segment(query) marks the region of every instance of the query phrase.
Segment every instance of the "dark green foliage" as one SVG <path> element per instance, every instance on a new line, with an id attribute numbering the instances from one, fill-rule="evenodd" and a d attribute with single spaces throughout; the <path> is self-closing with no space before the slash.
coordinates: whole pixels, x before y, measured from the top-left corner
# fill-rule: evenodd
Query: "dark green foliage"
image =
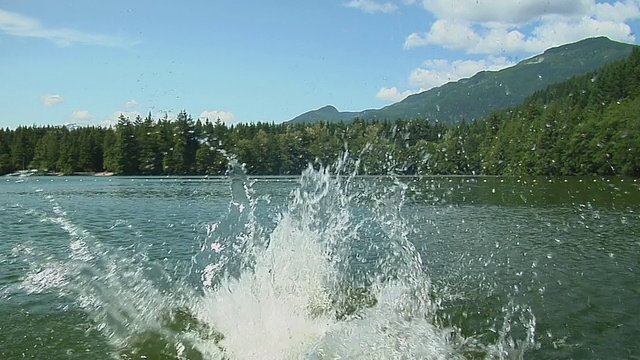
<path id="1" fill-rule="evenodd" d="M 399 119 L 393 122 L 357 119 L 349 123 L 319 122 L 308 124 L 289 124 L 257 123 L 228 126 L 221 122 L 195 121 L 183 110 L 174 122 L 165 118 L 153 121 L 150 113 L 145 119 L 138 117 L 132 121 L 122 115 L 114 128 L 86 127 L 69 130 L 64 127 L 19 127 L 14 130 L 0 130 L 0 175 L 24 169 L 63 173 L 111 171 L 121 175 L 221 175 L 227 170 L 228 156 L 235 155 L 246 167 L 250 175 L 297 175 L 309 165 L 333 164 L 346 149 L 359 160 L 359 173 L 373 175 L 391 173 L 413 175 L 447 174 L 474 175 L 582 175 L 586 174 L 640 176 L 640 50 L 635 47 L 628 59 L 610 64 L 597 71 L 551 86 L 530 96 L 520 106 L 491 114 L 485 119 L 451 125 L 421 119 Z"/>
<path id="2" fill-rule="evenodd" d="M 140 124 L 136 129 L 136 135 L 138 140 L 140 153 L 139 158 L 139 173 L 143 175 L 158 175 L 162 174 L 162 157 L 161 145 L 163 141 L 159 128 L 153 120 L 151 114 L 149 114 Z"/>
<path id="3" fill-rule="evenodd" d="M 487 121 L 488 131 L 491 136 L 482 146 L 483 174 L 532 175 L 564 175 L 587 174 L 640 176 L 640 171 L 637 159 L 640 146 L 639 122 L 640 106 L 640 92 L 636 86 L 640 83 L 640 50 L 635 48 L 627 60 L 610 64 L 595 72 L 554 85 L 529 97 L 523 105 L 506 112 L 492 114 Z"/>
<path id="4" fill-rule="evenodd" d="M 118 168 L 118 161 L 116 155 L 117 154 L 116 147 L 116 136 L 115 131 L 106 131 L 104 135 L 103 142 L 103 170 L 113 172 Z M 102 169 L 93 169 L 99 171 Z"/>
<path id="5" fill-rule="evenodd" d="M 64 133 L 61 139 L 60 152 L 56 167 L 60 173 L 67 175 L 73 174 L 76 170 L 76 167 L 78 155 L 77 139 L 78 135 L 76 132 L 68 132 Z"/>
<path id="6" fill-rule="evenodd" d="M 6 153 L 0 153 L 0 174 L 4 174 L 8 173 L 13 172 L 14 168 L 12 164 L 11 158 L 10 154 Z"/>
<path id="7" fill-rule="evenodd" d="M 12 159 L 13 168 L 22 170 L 27 169 L 27 166 L 32 158 L 33 158 L 35 146 L 37 142 L 37 138 L 34 129 L 25 127 L 18 127 L 15 132 L 10 146 Z"/>
<path id="8" fill-rule="evenodd" d="M 136 136 L 136 127 L 140 127 L 138 120 L 135 125 L 127 118 L 122 115 L 121 114 L 118 123 L 116 126 L 116 140 L 113 146 L 113 152 L 114 167 L 113 171 L 119 174 L 126 175 L 131 175 L 139 173 L 139 159 L 140 155 L 139 148 L 139 142 Z"/>
<path id="9" fill-rule="evenodd" d="M 57 162 L 60 156 L 60 143 L 62 130 L 57 129 L 47 131 L 43 137 L 39 139 L 36 145 L 34 157 L 29 166 L 31 168 L 43 171 L 57 171 Z"/>
<path id="10" fill-rule="evenodd" d="M 191 117 L 183 111 L 178 114 L 176 121 L 168 123 L 172 130 L 169 142 L 171 145 L 168 150 L 168 154 L 164 157 L 163 164 L 164 173 L 175 175 L 185 175 L 195 173 L 195 167 L 196 153 L 199 145 L 198 140 L 199 135 L 196 130 L 196 126 Z"/>

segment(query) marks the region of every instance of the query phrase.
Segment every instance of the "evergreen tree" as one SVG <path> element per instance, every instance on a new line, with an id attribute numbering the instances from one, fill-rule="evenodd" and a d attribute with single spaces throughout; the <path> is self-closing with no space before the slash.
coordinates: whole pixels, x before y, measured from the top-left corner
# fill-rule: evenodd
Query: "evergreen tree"
<path id="1" fill-rule="evenodd" d="M 176 175 L 186 175 L 191 173 L 195 170 L 196 160 L 196 153 L 198 146 L 198 141 L 194 123 L 191 116 L 187 115 L 186 111 L 181 111 L 178 115 L 176 120 L 171 125 L 173 130 L 172 137 L 172 144 L 166 157 L 164 158 L 163 165 L 165 173 Z"/>
<path id="2" fill-rule="evenodd" d="M 138 173 L 139 167 L 139 146 L 134 126 L 130 119 L 121 114 L 117 125 L 116 126 L 116 140 L 113 149 L 114 153 L 113 153 L 115 164 L 114 172 L 121 175 L 133 175 Z"/>
<path id="3" fill-rule="evenodd" d="M 2 175 L 10 173 L 14 171 L 13 163 L 12 162 L 11 155 L 8 153 L 0 153 L 0 175 Z"/>
<path id="4" fill-rule="evenodd" d="M 65 175 L 70 175 L 77 171 L 78 171 L 77 165 L 78 153 L 77 149 L 78 145 L 76 133 L 72 132 L 67 132 L 63 134 L 61 139 L 60 154 L 56 166 L 59 172 Z"/>
<path id="5" fill-rule="evenodd" d="M 103 167 L 105 171 L 111 172 L 115 172 L 119 171 L 119 159 L 118 154 L 119 152 L 116 146 L 117 138 L 114 129 L 109 129 L 104 133 L 103 142 Z"/>
<path id="6" fill-rule="evenodd" d="M 139 170 L 138 173 L 145 175 L 158 175 L 162 174 L 162 163 L 163 155 L 161 149 L 162 138 L 158 126 L 154 122 L 150 112 L 145 119 L 138 125 L 137 136 L 139 140 L 140 152 Z"/>

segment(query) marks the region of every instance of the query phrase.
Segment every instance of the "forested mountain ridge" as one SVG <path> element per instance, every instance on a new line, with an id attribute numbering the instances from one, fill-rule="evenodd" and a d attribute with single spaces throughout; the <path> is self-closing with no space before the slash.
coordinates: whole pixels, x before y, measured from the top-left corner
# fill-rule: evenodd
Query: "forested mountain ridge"
<path id="1" fill-rule="evenodd" d="M 324 121 L 333 122 L 349 122 L 358 117 L 363 113 L 359 112 L 342 112 L 338 111 L 333 105 L 328 105 L 321 108 L 314 110 L 312 110 L 298 116 L 289 122 L 293 124 L 298 123 L 311 123 Z"/>
<path id="2" fill-rule="evenodd" d="M 499 71 L 482 71 L 470 78 L 448 83 L 439 87 L 417 94 L 412 95 L 401 101 L 380 109 L 371 109 L 358 112 L 340 112 L 330 105 L 313 111 L 307 112 L 290 120 L 291 123 L 323 121 L 331 122 L 348 121 L 358 118 L 365 120 L 388 120 L 422 118 L 452 124 L 458 123 L 464 119 L 469 121 L 485 117 L 493 111 L 518 105 L 528 96 L 551 85 L 568 79 L 574 76 L 593 71 L 610 62 L 626 58 L 630 53 L 633 45 L 616 42 L 604 37 L 596 37 L 549 49 L 544 53 L 522 61 L 516 65 Z"/>
<path id="3" fill-rule="evenodd" d="M 640 48 L 635 47 L 627 59 L 609 64 L 599 70 L 553 85 L 530 96 L 520 105 L 507 110 L 494 112 L 484 119 L 452 125 L 415 118 L 391 122 L 357 120 L 351 123 L 275 124 L 261 123 L 226 126 L 223 122 L 195 121 L 183 110 L 175 120 L 146 118 L 129 119 L 122 116 L 115 128 L 85 127 L 70 129 L 63 127 L 19 127 L 14 130 L 0 128 L 0 174 L 26 169 L 62 173 L 111 171 L 121 175 L 188 175 L 223 174 L 227 168 L 228 154 L 234 154 L 252 175 L 298 174 L 310 164 L 332 164 L 347 147 L 352 155 L 360 158 L 360 174 L 384 174 L 391 173 L 417 175 L 445 174 L 490 175 L 623 175 L 640 177 Z"/>

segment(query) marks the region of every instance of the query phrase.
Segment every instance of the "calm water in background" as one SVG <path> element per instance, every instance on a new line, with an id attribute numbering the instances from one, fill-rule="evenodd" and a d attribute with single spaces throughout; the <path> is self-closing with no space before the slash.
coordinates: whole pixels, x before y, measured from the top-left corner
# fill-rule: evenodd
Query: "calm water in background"
<path id="1" fill-rule="evenodd" d="M 640 183 L 629 178 L 490 178 L 444 177 L 440 178 L 398 179 L 409 186 L 401 212 L 408 225 L 405 234 L 421 255 L 434 289 L 434 299 L 440 303 L 440 327 L 456 326 L 464 337 L 485 344 L 507 345 L 527 338 L 527 332 L 534 330 L 535 342 L 523 355 L 535 359 L 640 358 L 640 267 Z M 147 278 L 153 278 L 156 269 L 172 280 L 155 279 L 160 298 L 166 292 L 181 292 L 200 281 L 193 273 L 193 257 L 199 253 L 208 228 L 228 214 L 231 192 L 228 179 L 158 178 L 29 177 L 24 179 L 0 177 L 0 359 L 68 359 L 111 359 L 115 354 L 113 345 L 70 286 L 61 284 L 68 280 L 58 272 L 70 256 L 76 256 L 73 241 L 87 237 L 105 254 L 134 254 Z M 292 191 L 299 187 L 300 179 L 258 178 L 252 186 L 256 218 L 267 234 L 279 224 L 278 214 L 288 209 Z M 105 288 L 101 306 L 123 295 L 121 288 Z M 357 179 L 358 186 L 385 186 L 385 180 L 364 177 Z M 372 256 L 365 245 L 354 248 L 353 258 Z M 366 233 L 368 245 L 378 239 L 375 228 Z M 136 277 L 141 275 L 114 272 L 108 277 Z M 534 318 L 535 326 L 518 327 Z M 508 329 L 508 339 L 499 334 Z M 137 283 L 130 286 L 133 294 Z"/>

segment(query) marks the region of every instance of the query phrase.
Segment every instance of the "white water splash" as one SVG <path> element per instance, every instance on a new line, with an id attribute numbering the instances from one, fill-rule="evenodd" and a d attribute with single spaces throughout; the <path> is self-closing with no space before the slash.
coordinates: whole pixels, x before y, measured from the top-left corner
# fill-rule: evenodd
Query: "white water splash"
<path id="1" fill-rule="evenodd" d="M 44 218 L 67 232 L 69 237 L 69 255 L 67 261 L 35 260 L 22 285 L 31 292 L 58 290 L 62 296 L 68 296 L 87 313 L 116 350 L 113 355 L 122 359 L 141 358 L 153 352 L 160 358 L 173 359 L 452 359 L 462 358 L 469 343 L 486 358 L 519 358 L 534 341 L 535 317 L 509 303 L 497 343 L 476 345 L 474 339 L 466 339 L 454 328 L 443 326 L 437 315 L 441 301 L 434 298 L 428 273 L 409 236 L 413 229 L 400 214 L 407 188 L 397 180 L 369 187 L 358 181 L 353 172 L 342 175 L 348 166 L 346 157 L 332 169 L 308 169 L 301 175 L 299 187 L 292 192 L 287 206 L 279 211 L 273 230 L 263 229 L 255 219 L 256 202 L 251 183 L 237 163 L 230 173 L 232 197 L 227 215 L 218 224 L 207 226 L 205 240 L 194 257 L 193 275 L 200 277 L 201 287 L 195 288 L 185 279 L 176 279 L 151 262 L 137 248 L 128 253 L 105 246 L 88 232 L 77 226 L 52 197 L 53 214 Z M 376 267 L 377 271 L 360 271 L 365 290 L 352 279 L 354 251 L 372 250 L 377 257 L 358 261 Z M 524 340 L 512 341 L 510 329 L 516 309 L 528 333 Z"/>
<path id="2" fill-rule="evenodd" d="M 347 263 L 346 259 L 354 244 L 361 240 L 361 229 L 366 220 L 356 218 L 353 212 L 358 198 L 347 193 L 355 178 L 337 176 L 326 169 L 319 171 L 308 169 L 301 177 L 301 187 L 294 192 L 288 207 L 277 219 L 277 225 L 266 241 L 250 236 L 251 232 L 223 235 L 222 239 L 213 237 L 214 243 L 244 239 L 255 239 L 253 243 L 243 242 L 245 248 L 236 248 L 237 253 L 252 253 L 256 260 L 250 268 L 244 268 L 236 278 L 228 271 L 217 284 L 206 291 L 197 308 L 197 316 L 225 336 L 219 343 L 202 350 L 211 355 L 224 348 L 218 355 L 234 359 L 329 359 L 352 358 L 375 359 L 416 358 L 436 359 L 455 358 L 453 346 L 449 342 L 450 330 L 437 328 L 429 320 L 430 302 L 428 298 L 429 281 L 422 268 L 421 260 L 400 228 L 406 226 L 396 210 L 401 204 L 387 204 L 392 191 L 375 198 L 377 204 L 385 208 L 370 213 L 386 235 L 386 241 L 394 242 L 396 254 L 387 254 L 383 260 L 408 269 L 394 270 L 396 280 L 382 283 L 375 279 L 370 291 L 378 303 L 370 309 L 357 309 L 343 320 L 336 317 L 336 304 L 356 300 L 347 298 L 344 268 Z M 228 262 L 218 262 L 214 269 L 222 273 Z"/>

